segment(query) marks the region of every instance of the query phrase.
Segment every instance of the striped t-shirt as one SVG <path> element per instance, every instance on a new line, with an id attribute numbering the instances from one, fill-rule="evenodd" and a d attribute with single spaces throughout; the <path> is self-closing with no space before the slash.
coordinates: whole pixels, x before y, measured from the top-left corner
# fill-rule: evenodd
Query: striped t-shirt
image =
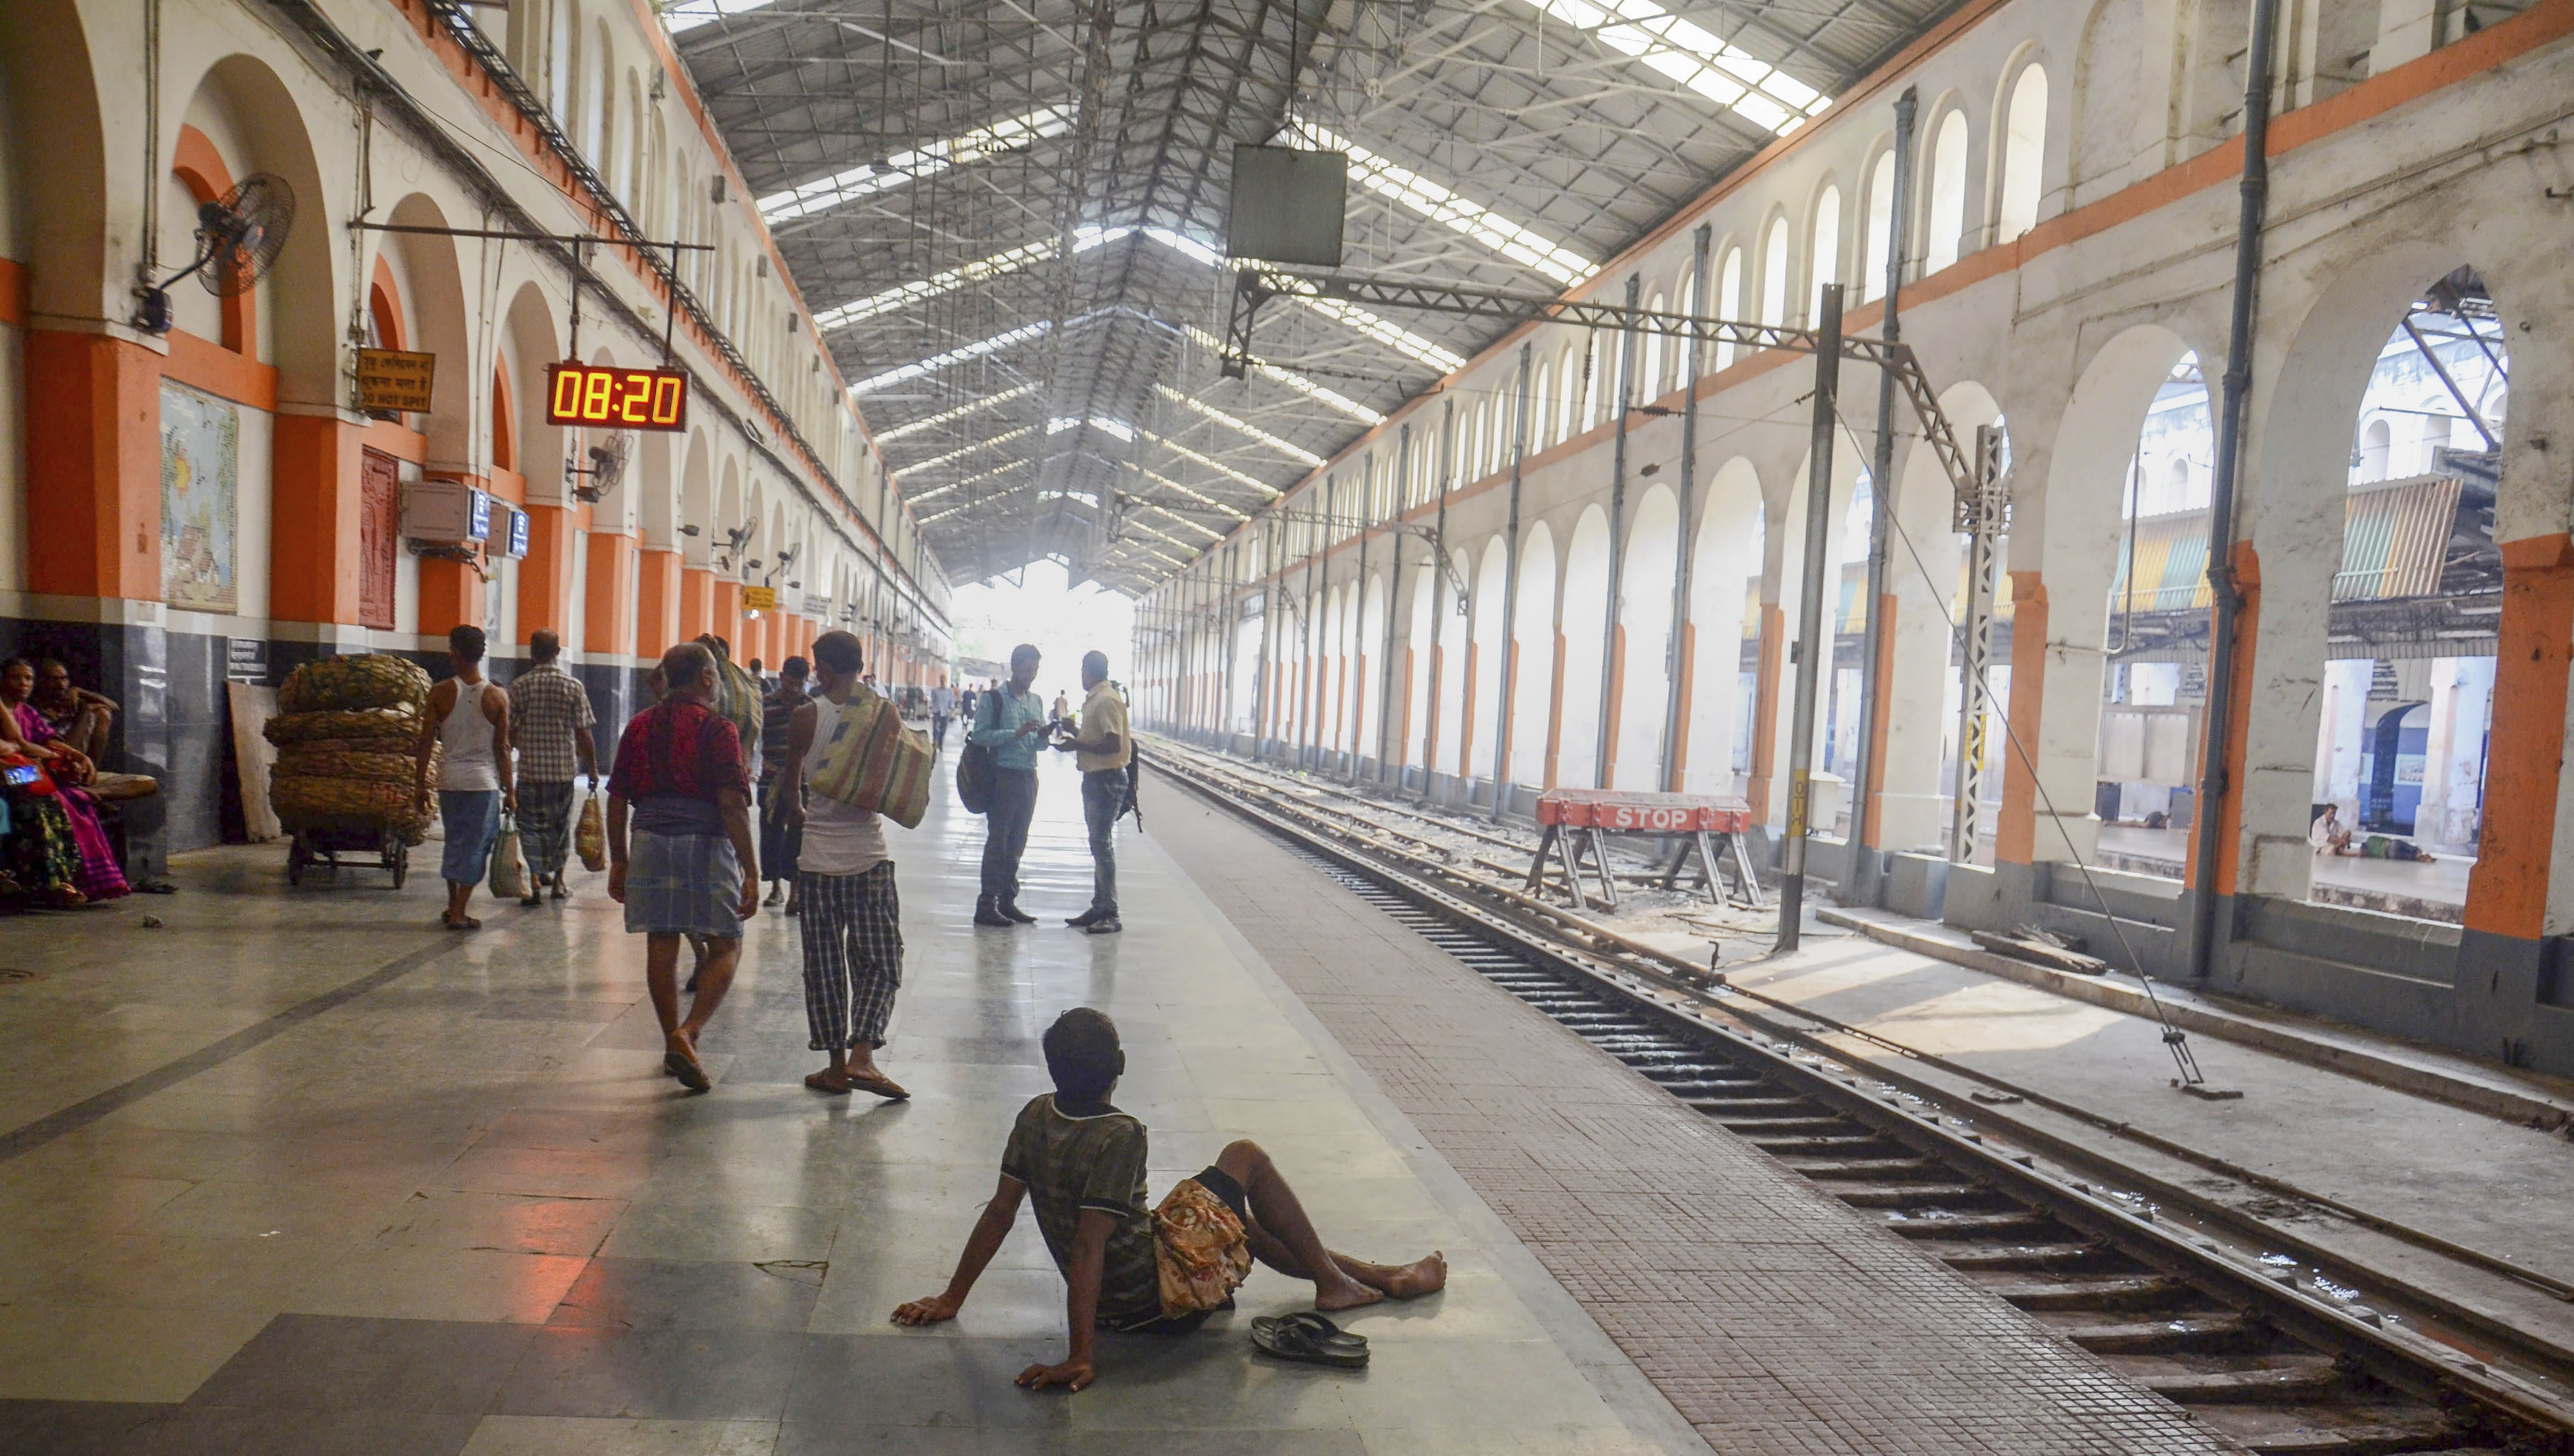
<path id="1" fill-rule="evenodd" d="M 1019 1115 L 1004 1150 L 1001 1173 L 1027 1185 L 1041 1234 L 1060 1271 L 1069 1279 L 1075 1235 L 1083 1208 L 1097 1208 L 1117 1217 L 1104 1256 L 1098 1311 L 1100 1323 L 1121 1327 L 1162 1317 L 1155 1236 L 1145 1194 L 1147 1132 L 1141 1121 L 1110 1106 L 1083 1116 L 1059 1111 L 1052 1092 L 1032 1098 Z"/>

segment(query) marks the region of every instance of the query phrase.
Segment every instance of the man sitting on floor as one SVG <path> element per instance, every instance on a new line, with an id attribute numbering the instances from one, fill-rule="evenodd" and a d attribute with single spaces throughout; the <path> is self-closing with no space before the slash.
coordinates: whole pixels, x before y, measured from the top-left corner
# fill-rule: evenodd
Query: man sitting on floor
<path id="1" fill-rule="evenodd" d="M 1027 1367 L 1015 1381 L 1029 1390 L 1058 1385 L 1077 1392 L 1093 1380 L 1093 1329 L 1176 1334 L 1194 1329 L 1215 1309 L 1228 1306 L 1253 1257 L 1290 1277 L 1314 1281 L 1316 1309 L 1328 1311 L 1429 1294 L 1444 1286 L 1447 1265 L 1439 1252 L 1397 1267 L 1371 1263 L 1330 1251 L 1266 1153 L 1250 1140 L 1231 1141 L 1210 1167 L 1177 1183 L 1154 1212 L 1145 1203 L 1146 1128 L 1106 1100 L 1126 1066 L 1113 1021 L 1094 1009 L 1076 1008 L 1056 1019 L 1041 1043 L 1056 1092 L 1039 1095 L 1023 1107 L 1003 1152 L 997 1189 L 973 1229 L 945 1292 L 901 1305 L 891 1315 L 898 1325 L 920 1326 L 955 1318 L 977 1278 L 1006 1238 L 1023 1198 L 1033 1191 L 1039 1230 L 1067 1283 L 1068 1353 L 1064 1362 Z"/>

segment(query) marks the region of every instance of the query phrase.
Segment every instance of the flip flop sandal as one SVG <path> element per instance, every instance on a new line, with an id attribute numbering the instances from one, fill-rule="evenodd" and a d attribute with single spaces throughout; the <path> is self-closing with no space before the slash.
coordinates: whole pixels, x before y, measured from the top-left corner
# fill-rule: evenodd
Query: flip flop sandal
<path id="1" fill-rule="evenodd" d="M 684 1050 L 679 1046 L 667 1046 L 665 1050 L 664 1069 L 690 1092 L 701 1092 L 711 1090 L 710 1080 L 692 1050 Z"/>
<path id="2" fill-rule="evenodd" d="M 1329 1368 L 1358 1369 L 1367 1366 L 1369 1355 L 1364 1347 L 1353 1349 L 1333 1344 L 1311 1325 L 1284 1319 L 1256 1319 L 1252 1324 L 1251 1341 L 1258 1352 L 1288 1362 L 1313 1364 Z"/>
<path id="3" fill-rule="evenodd" d="M 891 1101 L 903 1101 L 908 1099 L 909 1094 L 905 1089 L 882 1076 L 870 1077 L 849 1076 L 847 1080 L 849 1088 L 854 1091 L 864 1091 Z"/>
<path id="4" fill-rule="evenodd" d="M 1297 1326 L 1307 1331 L 1318 1341 L 1330 1348 L 1347 1351 L 1365 1351 L 1368 1343 L 1364 1336 L 1342 1331 L 1336 1323 L 1317 1311 L 1299 1311 L 1285 1316 L 1256 1318 L 1252 1323 L 1255 1330 L 1264 1325 L 1279 1326 Z"/>
<path id="5" fill-rule="evenodd" d="M 818 1072 L 806 1076 L 802 1079 L 803 1085 L 812 1090 L 835 1095 L 848 1095 L 854 1088 L 844 1079 L 835 1086 L 829 1079 L 829 1074 Z"/>

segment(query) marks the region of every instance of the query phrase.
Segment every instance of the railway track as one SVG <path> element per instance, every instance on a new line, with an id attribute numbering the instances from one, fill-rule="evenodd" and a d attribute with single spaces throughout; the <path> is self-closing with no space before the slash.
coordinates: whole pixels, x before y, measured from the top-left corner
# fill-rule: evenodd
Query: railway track
<path id="1" fill-rule="evenodd" d="M 1889 1229 L 2249 1450 L 2286 1456 L 2378 1456 L 2382 1453 L 2574 1453 L 2574 1368 L 2517 1349 L 2499 1366 L 2491 1342 L 2457 1334 L 2392 1286 L 2351 1289 L 2232 1231 L 2095 1183 L 2075 1170 L 1816 1045 L 1719 1005 L 1680 968 L 1654 965 L 1450 864 L 1430 862 L 1403 847 L 1416 836 L 1357 832 L 1334 812 L 1210 755 L 1163 742 L 1151 761 L 1212 802 L 1271 832 L 1349 891 L 1851 1206 L 1883 1219 Z"/>

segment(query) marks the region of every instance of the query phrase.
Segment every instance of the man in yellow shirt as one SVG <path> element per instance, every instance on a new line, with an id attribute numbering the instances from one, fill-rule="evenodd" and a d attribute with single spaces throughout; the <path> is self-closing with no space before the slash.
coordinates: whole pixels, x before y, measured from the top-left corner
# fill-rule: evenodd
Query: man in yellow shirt
<path id="1" fill-rule="evenodd" d="M 1089 909 L 1066 923 L 1093 935 L 1116 934 L 1122 930 L 1117 911 L 1113 828 L 1124 809 L 1128 765 L 1132 750 L 1124 700 L 1109 682 L 1107 655 L 1095 650 L 1085 654 L 1080 665 L 1086 694 L 1076 735 L 1057 742 L 1058 750 L 1074 752 L 1083 777 L 1082 793 L 1090 847 L 1094 862 L 1094 898 Z"/>

